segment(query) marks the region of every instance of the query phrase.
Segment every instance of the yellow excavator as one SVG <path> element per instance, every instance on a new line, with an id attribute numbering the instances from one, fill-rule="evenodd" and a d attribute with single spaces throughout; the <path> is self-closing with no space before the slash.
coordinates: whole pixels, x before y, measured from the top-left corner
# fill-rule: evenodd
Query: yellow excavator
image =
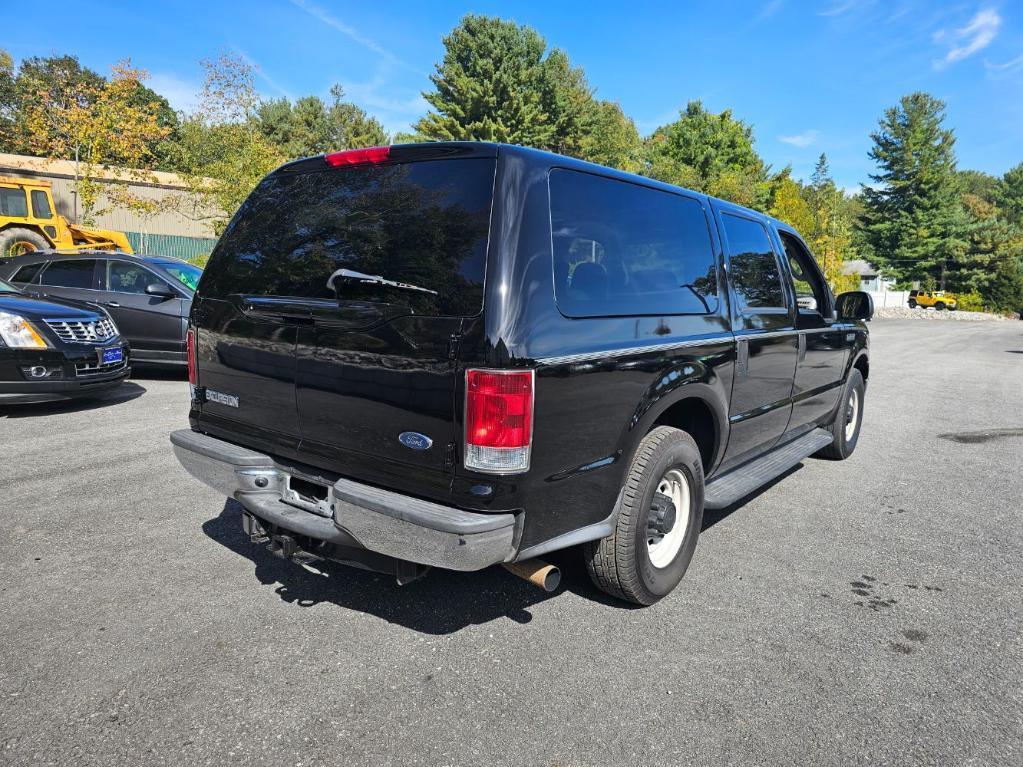
<path id="1" fill-rule="evenodd" d="M 125 234 L 121 232 L 72 224 L 56 212 L 52 196 L 51 182 L 37 179 L 0 177 L 0 257 L 9 257 L 49 248 L 71 251 L 88 249 L 121 251 L 129 254 L 134 252 Z"/>

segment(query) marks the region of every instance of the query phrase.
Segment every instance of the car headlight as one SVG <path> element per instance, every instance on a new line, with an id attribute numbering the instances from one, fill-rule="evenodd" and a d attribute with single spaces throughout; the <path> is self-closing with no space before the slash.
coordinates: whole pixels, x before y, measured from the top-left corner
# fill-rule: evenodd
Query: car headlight
<path id="1" fill-rule="evenodd" d="M 25 318 L 19 315 L 0 311 L 0 338 L 8 347 L 17 348 L 45 348 L 49 345 L 44 339 Z"/>

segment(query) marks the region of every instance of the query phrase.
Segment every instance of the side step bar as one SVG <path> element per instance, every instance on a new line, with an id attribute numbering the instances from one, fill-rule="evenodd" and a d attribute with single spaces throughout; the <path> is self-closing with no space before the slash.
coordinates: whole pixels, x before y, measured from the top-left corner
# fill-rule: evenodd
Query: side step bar
<path id="1" fill-rule="evenodd" d="M 766 454 L 729 472 L 710 481 L 705 488 L 705 509 L 723 509 L 735 503 L 785 472 L 832 442 L 833 437 L 830 432 L 818 428 L 780 447 L 775 448 Z"/>

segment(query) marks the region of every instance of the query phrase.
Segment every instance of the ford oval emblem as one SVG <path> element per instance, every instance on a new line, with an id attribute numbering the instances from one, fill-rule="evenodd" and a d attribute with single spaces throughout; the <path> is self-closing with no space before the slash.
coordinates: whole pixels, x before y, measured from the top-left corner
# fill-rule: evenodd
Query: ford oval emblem
<path id="1" fill-rule="evenodd" d="M 420 433 L 407 431 L 400 434 L 398 438 L 403 445 L 414 450 L 427 450 L 432 446 L 433 442 L 429 437 Z"/>

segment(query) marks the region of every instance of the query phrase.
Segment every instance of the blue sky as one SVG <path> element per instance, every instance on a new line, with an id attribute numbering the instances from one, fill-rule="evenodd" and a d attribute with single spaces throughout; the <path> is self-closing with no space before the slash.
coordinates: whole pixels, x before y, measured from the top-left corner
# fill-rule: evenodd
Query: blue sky
<path id="1" fill-rule="evenodd" d="M 948 102 L 948 124 L 956 130 L 959 165 L 999 174 L 1023 160 L 1023 2 L 928 2 L 924 0 L 755 0 L 748 2 L 578 2 L 500 3 L 479 0 L 412 2 L 339 2 L 335 0 L 252 0 L 244 3 L 155 0 L 139 3 L 76 0 L 39 5 L 39 18 L 32 19 L 33 5 L 21 9 L 33 34 L 0 41 L 16 58 L 69 52 L 103 73 L 126 56 L 151 73 L 151 84 L 178 108 L 188 108 L 202 82 L 197 60 L 231 49 L 258 66 L 258 86 L 265 96 L 327 95 L 332 82 L 341 82 L 351 99 L 375 115 L 392 131 L 405 128 L 427 108 L 420 93 L 429 87 L 428 77 L 443 54 L 442 38 L 466 12 L 497 15 L 533 26 L 583 68 L 599 97 L 620 102 L 645 134 L 674 117 L 689 99 L 701 99 L 713 112 L 727 108 L 754 125 L 758 151 L 777 169 L 791 163 L 797 177 L 807 177 L 819 152 L 827 151 L 837 183 L 853 191 L 871 170 L 869 134 L 883 110 L 911 91 L 925 90 Z"/>

